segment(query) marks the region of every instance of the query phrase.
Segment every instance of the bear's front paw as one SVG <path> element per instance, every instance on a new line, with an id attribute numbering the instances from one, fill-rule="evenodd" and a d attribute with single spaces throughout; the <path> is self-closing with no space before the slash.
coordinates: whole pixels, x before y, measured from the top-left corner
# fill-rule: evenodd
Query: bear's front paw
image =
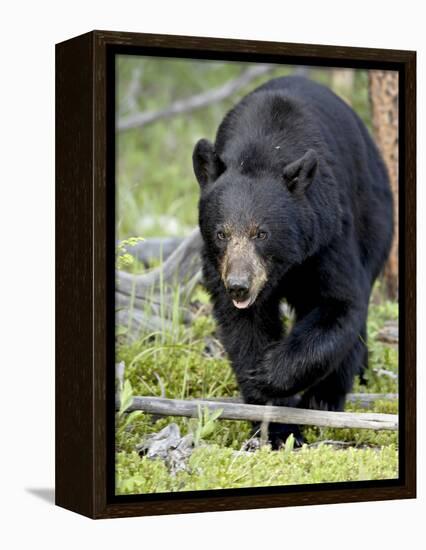
<path id="1" fill-rule="evenodd" d="M 270 400 L 270 396 L 262 391 L 262 387 L 252 375 L 251 373 L 246 373 L 244 377 L 239 377 L 239 383 L 241 388 L 245 403 L 254 404 L 265 404 Z"/>
<path id="2" fill-rule="evenodd" d="M 268 352 L 264 357 L 249 374 L 251 382 L 257 389 L 269 397 L 274 397 L 279 389 L 279 380 L 277 380 L 276 369 L 273 358 L 270 356 L 272 352 Z"/>
<path id="3" fill-rule="evenodd" d="M 249 374 L 250 374 L 251 383 L 260 391 L 269 397 L 280 397 L 288 395 L 291 395 L 291 386 L 288 382 L 285 369 L 282 360 L 281 355 L 279 350 L 273 348 L 266 352 L 264 357 Z"/>

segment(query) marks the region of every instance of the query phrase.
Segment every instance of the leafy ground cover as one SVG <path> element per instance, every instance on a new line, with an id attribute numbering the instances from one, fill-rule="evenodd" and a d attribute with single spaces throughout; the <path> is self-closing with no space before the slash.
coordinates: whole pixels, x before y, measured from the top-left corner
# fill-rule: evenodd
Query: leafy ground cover
<path id="1" fill-rule="evenodd" d="M 145 493 L 295 484 L 396 478 L 398 474 L 398 441 L 396 432 L 365 430 L 306 427 L 304 433 L 306 444 L 300 449 L 293 449 L 291 442 L 279 451 L 272 451 L 267 445 L 254 452 L 244 452 L 244 445 L 250 437 L 250 426 L 249 422 L 212 420 L 207 418 L 192 419 L 176 417 L 160 418 L 139 412 L 130 415 L 117 413 L 116 452 L 116 487 L 119 494 Z M 215 325 L 209 312 L 208 299 L 200 288 L 193 298 L 198 304 L 199 315 L 191 326 L 186 326 L 177 318 L 173 319 L 173 331 L 146 335 L 130 345 L 124 341 L 117 344 L 117 360 L 126 364 L 124 376 L 127 391 L 137 395 L 153 395 L 184 399 L 232 396 L 238 395 L 237 385 L 228 361 L 215 337 Z M 396 373 L 398 364 L 397 350 L 379 341 L 378 333 L 385 323 L 397 320 L 398 308 L 396 303 L 381 300 L 371 303 L 368 324 L 370 357 L 369 368 L 366 373 L 367 385 L 361 385 L 359 380 L 355 381 L 354 392 L 397 393 L 397 383 L 394 378 L 375 372 L 380 369 Z M 197 444 L 184 470 L 173 475 L 161 459 L 153 460 L 138 454 L 136 447 L 149 435 L 158 432 L 173 421 L 178 425 L 182 435 L 197 434 Z M 396 413 L 398 405 L 396 401 L 376 401 L 368 411 Z M 351 402 L 345 410 L 366 411 Z"/>

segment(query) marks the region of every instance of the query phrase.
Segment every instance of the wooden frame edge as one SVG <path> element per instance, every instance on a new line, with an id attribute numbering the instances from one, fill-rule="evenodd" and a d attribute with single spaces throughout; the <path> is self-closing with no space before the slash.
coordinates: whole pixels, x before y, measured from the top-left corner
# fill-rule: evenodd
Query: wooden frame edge
<path id="1" fill-rule="evenodd" d="M 405 464 L 405 484 L 393 487 L 343 489 L 329 488 L 313 493 L 302 489 L 293 492 L 283 490 L 280 494 L 217 496 L 213 494 L 203 498 L 158 499 L 147 502 L 107 503 L 106 429 L 107 349 L 106 333 L 107 259 L 104 244 L 108 228 L 106 213 L 107 102 L 106 89 L 106 50 L 108 46 L 150 46 L 155 48 L 212 51 L 223 54 L 236 50 L 242 55 L 266 53 L 319 60 L 325 57 L 337 65 L 348 65 L 348 56 L 353 62 L 378 63 L 385 61 L 403 66 L 405 73 L 405 164 L 403 170 L 409 191 L 405 205 L 406 217 L 410 222 L 406 235 L 405 270 L 410 281 L 415 282 L 416 265 L 415 246 L 416 116 L 416 52 L 408 51 L 266 42 L 213 38 L 93 31 L 57 45 L 56 87 L 57 131 L 56 137 L 57 243 L 56 298 L 57 302 L 56 403 L 56 504 L 92 518 L 99 518 L 198 512 L 298 505 L 416 498 L 416 474 L 415 365 L 416 297 L 415 284 L 406 289 L 406 313 L 405 336 L 410 345 L 406 347 L 406 361 L 410 368 L 406 386 L 405 442 L 408 459 Z M 76 168 L 67 175 L 64 169 L 72 159 Z M 66 391 L 70 395 L 66 401 L 59 398 Z M 65 73 L 70 69 L 75 71 L 73 79 Z M 75 299 L 82 296 L 85 306 Z M 72 186 L 79 181 L 78 189 Z"/>
<path id="2" fill-rule="evenodd" d="M 93 119 L 92 115 L 93 95 L 92 87 L 93 57 L 92 34 L 89 33 L 56 46 L 56 316 L 56 399 L 55 410 L 56 454 L 55 475 L 56 481 L 55 504 L 88 516 L 94 516 L 94 509 L 92 500 L 93 482 L 92 473 L 94 458 L 92 410 L 94 381 L 92 375 L 93 320 L 92 301 L 92 283 L 93 279 L 92 258 L 93 246 L 92 221 L 93 204 L 92 197 L 92 146 Z"/>

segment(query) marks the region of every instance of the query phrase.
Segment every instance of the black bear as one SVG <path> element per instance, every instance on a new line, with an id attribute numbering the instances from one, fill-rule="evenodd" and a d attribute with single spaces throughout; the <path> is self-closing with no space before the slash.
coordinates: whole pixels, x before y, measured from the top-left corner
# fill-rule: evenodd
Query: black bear
<path id="1" fill-rule="evenodd" d="M 364 124 L 353 110 L 329 89 L 306 78 L 289 76 L 271 80 L 244 97 L 225 117 L 218 129 L 214 145 L 204 138 L 196 144 L 193 155 L 194 172 L 201 188 L 199 207 L 199 224 L 203 240 L 203 279 L 211 297 L 221 339 L 232 364 L 244 401 L 256 404 L 268 403 L 341 411 L 356 374 L 362 374 L 367 362 L 366 322 L 371 289 L 387 258 L 392 238 L 392 198 L 386 169 L 378 151 Z M 270 442 L 277 448 L 292 431 L 298 443 L 302 440 L 298 427 L 272 424 L 269 428 Z M 280 315 L 280 302 L 284 298 L 294 312 L 294 325 L 286 335 Z"/>

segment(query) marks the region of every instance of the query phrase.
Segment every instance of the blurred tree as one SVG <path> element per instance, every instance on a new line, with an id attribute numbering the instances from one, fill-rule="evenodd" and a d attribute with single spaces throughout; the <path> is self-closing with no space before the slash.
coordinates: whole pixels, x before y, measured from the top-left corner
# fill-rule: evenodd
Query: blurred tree
<path id="1" fill-rule="evenodd" d="M 353 100 L 354 86 L 354 81 L 355 73 L 353 69 L 333 69 L 332 74 L 331 85 L 332 89 L 342 97 L 348 104 L 352 105 Z"/>
<path id="2" fill-rule="evenodd" d="M 384 276 L 387 292 L 390 298 L 397 299 L 398 295 L 398 180 L 398 73 L 394 71 L 369 71 L 369 89 L 372 114 L 372 123 L 376 141 L 380 149 L 389 173 L 391 187 L 394 200 L 394 235 L 390 255 L 384 271 Z"/>

